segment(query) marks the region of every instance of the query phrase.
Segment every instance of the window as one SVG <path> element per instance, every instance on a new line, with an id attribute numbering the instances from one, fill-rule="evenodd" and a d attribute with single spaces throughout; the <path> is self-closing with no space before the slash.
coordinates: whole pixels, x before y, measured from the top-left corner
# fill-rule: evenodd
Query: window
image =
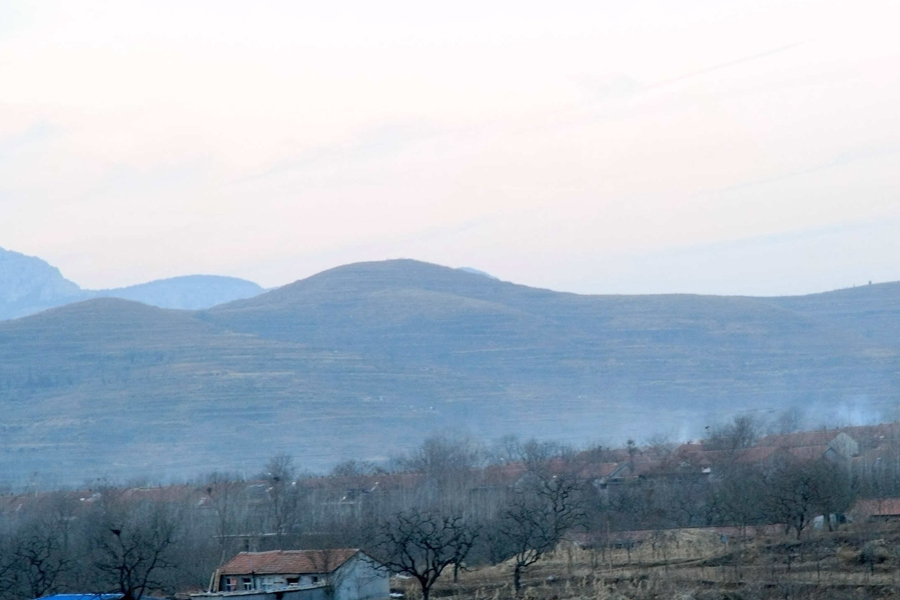
<path id="1" fill-rule="evenodd" d="M 286 585 L 284 576 L 278 575 L 268 575 L 260 577 L 257 581 L 257 587 L 267 591 L 269 590 L 282 588 Z"/>
<path id="2" fill-rule="evenodd" d="M 312 583 L 318 583 L 319 581 L 319 577 L 315 575 L 314 574 L 311 578 Z"/>
<path id="3" fill-rule="evenodd" d="M 225 577 L 225 591 L 230 592 L 236 591 L 237 587 L 237 577 Z"/>
<path id="4" fill-rule="evenodd" d="M 243 577 L 242 580 L 242 589 L 246 591 L 252 590 L 253 588 L 253 582 L 251 577 Z"/>

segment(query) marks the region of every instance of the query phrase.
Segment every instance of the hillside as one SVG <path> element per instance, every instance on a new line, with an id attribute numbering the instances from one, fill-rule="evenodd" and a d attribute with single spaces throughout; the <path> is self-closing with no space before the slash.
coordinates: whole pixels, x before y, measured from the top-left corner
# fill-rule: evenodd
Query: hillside
<path id="1" fill-rule="evenodd" d="M 78 485 L 91 478 L 109 476 L 123 479 L 194 474 L 201 470 L 255 468 L 274 453 L 295 450 L 296 439 L 307 440 L 303 447 L 322 463 L 339 456 L 369 455 L 379 443 L 372 424 L 387 426 L 395 411 L 383 399 L 400 385 L 421 398 L 439 395 L 438 382 L 463 390 L 467 384 L 448 377 L 440 380 L 388 364 L 367 361 L 353 354 L 319 350 L 222 331 L 193 317 L 190 313 L 160 309 L 117 299 L 95 299 L 0 324 L 0 403 L 5 411 L 0 461 L 9 480 L 19 485 L 37 473 L 43 485 Z M 423 428 L 422 415 L 432 418 L 428 410 L 406 410 L 403 427 Z M 313 449 L 329 431 L 339 431 L 343 436 L 330 442 L 327 450 Z"/>
<path id="2" fill-rule="evenodd" d="M 6 409 L 0 459 L 16 482 L 37 470 L 43 479 L 79 483 L 89 476 L 185 476 L 214 469 L 256 469 L 275 452 L 290 451 L 307 468 L 324 468 L 343 458 L 379 459 L 415 444 L 428 434 L 454 427 L 488 439 L 511 433 L 572 441 L 618 441 L 662 431 L 690 437 L 702 434 L 704 426 L 738 409 L 776 410 L 799 404 L 825 417 L 864 399 L 868 411 L 888 411 L 896 405 L 900 383 L 897 339 L 870 334 L 874 317 L 896 327 L 890 308 L 899 304 L 900 286 L 857 288 L 858 298 L 845 298 L 846 291 L 792 298 L 760 298 L 693 296 L 582 296 L 526 287 L 455 269 L 406 260 L 347 265 L 254 297 L 195 312 L 158 309 L 123 300 L 95 299 L 0 324 L 0 404 Z"/>
<path id="3" fill-rule="evenodd" d="M 705 410 L 726 399 L 740 406 L 821 400 L 842 401 L 864 393 L 885 399 L 892 397 L 895 378 L 887 364 L 894 364 L 897 348 L 866 339 L 850 315 L 841 324 L 804 306 L 787 307 L 766 299 L 680 295 L 650 296 L 583 296 L 533 289 L 411 260 L 343 266 L 247 301 L 218 306 L 200 317 L 234 331 L 328 348 L 361 349 L 370 354 L 425 366 L 438 365 L 474 376 L 487 377 L 509 389 L 528 381 L 528 391 L 567 399 L 583 396 L 606 403 L 663 401 L 694 410 Z"/>
<path id="4" fill-rule="evenodd" d="M 875 342 L 894 347 L 900 346 L 900 282 L 892 282 L 857 287 L 805 296 L 773 298 L 772 303 L 788 309 L 798 311 L 812 318 L 831 323 L 836 327 L 852 330 Z"/>

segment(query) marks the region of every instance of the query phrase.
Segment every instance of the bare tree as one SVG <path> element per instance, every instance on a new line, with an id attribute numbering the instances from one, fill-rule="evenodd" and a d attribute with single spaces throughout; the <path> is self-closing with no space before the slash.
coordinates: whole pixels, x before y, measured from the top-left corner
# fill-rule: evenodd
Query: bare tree
<path id="1" fill-rule="evenodd" d="M 222 563 L 236 551 L 236 537 L 240 534 L 248 533 L 248 527 L 244 494 L 246 483 L 234 480 L 228 476 L 213 474 L 209 479 L 206 486 L 206 492 L 209 498 L 210 507 L 215 513 L 215 536 L 218 542 L 219 550 L 218 563 Z"/>
<path id="2" fill-rule="evenodd" d="M 263 475 L 267 483 L 268 533 L 274 533 L 276 537 L 279 548 L 283 548 L 294 540 L 299 534 L 299 518 L 302 500 L 301 489 L 296 480 L 296 470 L 291 456 L 286 454 L 279 454 L 268 461 Z"/>
<path id="3" fill-rule="evenodd" d="M 4 600 L 9 599 L 11 600 L 21 598 L 22 594 L 18 593 L 18 582 L 16 578 L 16 563 L 14 555 L 11 550 L 14 545 L 11 540 L 3 538 L 0 542 L 0 597 Z"/>
<path id="4" fill-rule="evenodd" d="M 496 523 L 497 534 L 493 538 L 501 546 L 492 553 L 510 558 L 513 562 L 513 582 L 516 595 L 521 593 L 521 577 L 524 570 L 557 546 L 565 534 L 585 522 L 585 507 L 582 482 L 572 473 L 561 472 L 554 475 L 542 476 L 525 483 L 523 488 L 512 493 L 505 509 Z"/>
<path id="5" fill-rule="evenodd" d="M 734 417 L 731 423 L 721 426 L 714 427 L 710 432 L 708 437 L 704 442 L 704 446 L 711 449 L 724 451 L 733 455 L 740 450 L 748 448 L 754 445 L 759 437 L 760 428 L 756 419 L 748 415 L 741 415 Z"/>
<path id="6" fill-rule="evenodd" d="M 668 459 L 675 447 L 672 441 L 672 436 L 664 432 L 657 432 L 648 437 L 645 443 L 646 453 L 653 459 L 657 461 L 665 461 Z"/>
<path id="7" fill-rule="evenodd" d="M 817 483 L 817 492 L 815 507 L 823 516 L 825 524 L 829 531 L 833 531 L 832 515 L 837 515 L 847 510 L 854 503 L 856 492 L 850 478 L 848 470 L 844 465 L 834 464 L 824 460 L 819 460 L 812 466 L 812 474 Z"/>
<path id="8" fill-rule="evenodd" d="M 508 434 L 494 441 L 488 453 L 489 461 L 495 464 L 508 464 L 517 461 L 521 459 L 521 443 L 518 437 L 512 434 Z"/>
<path id="9" fill-rule="evenodd" d="M 333 467 L 330 473 L 332 477 L 355 478 L 363 478 L 383 471 L 376 464 L 368 461 L 348 460 Z"/>
<path id="10" fill-rule="evenodd" d="M 531 439 L 526 441 L 519 446 L 519 459 L 525 466 L 528 472 L 534 474 L 546 474 L 549 469 L 553 468 L 553 462 L 558 459 L 562 460 L 571 459 L 574 453 L 570 448 L 559 444 L 555 442 L 545 441 L 539 441 L 535 439 Z"/>
<path id="11" fill-rule="evenodd" d="M 0 553 L 0 598 L 40 597 L 56 592 L 65 587 L 67 579 L 76 566 L 71 545 L 71 505 L 63 494 L 51 494 L 40 497 L 27 511 L 4 523 L 9 529 L 3 540 L 3 546 Z"/>
<path id="12" fill-rule="evenodd" d="M 793 406 L 786 409 L 777 416 L 774 425 L 776 432 L 782 434 L 787 434 L 802 430 L 805 419 L 805 415 L 802 409 L 796 406 Z"/>
<path id="13" fill-rule="evenodd" d="M 147 591 L 165 588 L 160 576 L 163 572 L 176 566 L 170 558 L 179 529 L 177 517 L 166 504 L 147 502 L 137 503 L 117 502 L 103 507 L 101 513 L 92 515 L 91 523 L 92 527 L 91 544 L 93 551 L 94 567 L 111 588 L 123 594 L 123 600 L 139 600 Z"/>
<path id="14" fill-rule="evenodd" d="M 38 524 L 33 524 L 19 532 L 14 550 L 15 575 L 19 582 L 18 588 L 27 592 L 30 598 L 38 598 L 56 591 L 61 579 L 71 562 L 66 551 L 62 537 L 57 528 L 45 528 Z"/>
<path id="15" fill-rule="evenodd" d="M 370 545 L 370 552 L 391 572 L 409 575 L 418 581 L 424 600 L 428 600 L 431 589 L 446 568 L 463 562 L 473 546 L 478 536 L 478 527 L 461 516 L 450 516 L 415 509 L 396 514 L 393 518 L 381 523 Z"/>
<path id="16" fill-rule="evenodd" d="M 717 482 L 712 491 L 712 499 L 717 519 L 721 524 L 734 525 L 739 526 L 743 535 L 746 531 L 747 526 L 763 518 L 765 508 L 764 501 L 764 493 L 767 483 L 760 471 L 752 467 L 744 465 L 733 465 L 728 469 L 724 470 L 721 480 Z"/>
<path id="17" fill-rule="evenodd" d="M 844 509 L 852 500 L 852 496 L 838 491 L 844 484 L 839 470 L 821 459 L 810 464 L 785 458 L 769 472 L 765 479 L 765 498 L 771 519 L 785 524 L 786 533 L 794 529 L 798 540 L 804 530 L 819 511 L 835 512 Z"/>
<path id="18" fill-rule="evenodd" d="M 435 436 L 425 440 L 417 450 L 401 461 L 401 465 L 406 469 L 422 473 L 429 484 L 433 486 L 436 498 L 445 498 L 456 494 L 470 485 L 472 479 L 478 468 L 484 466 L 486 453 L 481 444 L 468 437 L 451 438 L 443 436 Z"/>

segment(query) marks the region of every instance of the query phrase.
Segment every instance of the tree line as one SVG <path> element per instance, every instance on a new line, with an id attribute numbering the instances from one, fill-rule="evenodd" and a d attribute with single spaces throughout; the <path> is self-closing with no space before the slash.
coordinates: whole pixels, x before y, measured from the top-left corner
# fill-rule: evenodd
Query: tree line
<path id="1" fill-rule="evenodd" d="M 468 437 L 433 437 L 386 469 L 354 460 L 340 465 L 327 477 L 303 476 L 290 455 L 273 456 L 258 476 L 248 480 L 221 473 L 210 474 L 189 485 L 138 489 L 107 486 L 84 492 L 63 491 L 13 498 L 0 512 L 0 600 L 34 598 L 57 592 L 120 592 L 129 600 L 151 592 L 158 594 L 205 588 L 213 570 L 241 550 L 360 547 L 396 573 L 405 573 L 417 581 L 425 600 L 441 577 L 455 577 L 463 570 L 504 563 L 509 564 L 512 590 L 519 594 L 527 570 L 568 538 L 604 551 L 617 531 L 648 530 L 661 532 L 680 527 L 780 525 L 786 534 L 801 537 L 816 516 L 825 515 L 824 525 L 833 528 L 858 496 L 894 491 L 890 464 L 859 469 L 823 459 L 799 460 L 785 456 L 760 464 L 740 461 L 741 452 L 753 446 L 757 436 L 751 424 L 739 419 L 710 432 L 706 443 L 717 450 L 721 462 L 709 471 L 678 463 L 671 444 L 657 438 L 642 447 L 630 442 L 624 449 L 591 448 L 579 451 L 554 443 L 506 438 L 490 448 Z M 619 479 L 608 476 L 604 468 L 613 463 L 625 466 Z M 639 462 L 663 465 L 656 471 L 640 472 Z"/>

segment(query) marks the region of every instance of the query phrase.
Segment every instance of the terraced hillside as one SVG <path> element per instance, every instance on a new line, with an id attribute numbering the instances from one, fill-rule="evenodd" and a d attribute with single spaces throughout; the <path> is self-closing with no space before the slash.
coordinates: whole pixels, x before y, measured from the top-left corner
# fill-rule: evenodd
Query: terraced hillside
<path id="1" fill-rule="evenodd" d="M 429 434 L 455 427 L 487 438 L 513 433 L 574 441 L 617 441 L 663 429 L 695 437 L 717 416 L 744 409 L 775 409 L 793 404 L 833 407 L 862 400 L 873 410 L 891 410 L 900 395 L 900 342 L 871 332 L 896 326 L 900 286 L 875 286 L 806 297 L 772 299 L 698 296 L 581 296 L 519 286 L 469 272 L 406 260 L 347 265 L 261 295 L 198 312 L 157 309 L 125 300 L 97 299 L 0 324 L 0 400 L 6 417 L 0 425 L 0 461 L 9 482 L 74 483 L 107 474 L 116 478 L 186 476 L 214 469 L 257 469 L 270 455 L 287 450 L 308 468 L 324 468 L 344 458 L 381 458 L 416 443 Z"/>

